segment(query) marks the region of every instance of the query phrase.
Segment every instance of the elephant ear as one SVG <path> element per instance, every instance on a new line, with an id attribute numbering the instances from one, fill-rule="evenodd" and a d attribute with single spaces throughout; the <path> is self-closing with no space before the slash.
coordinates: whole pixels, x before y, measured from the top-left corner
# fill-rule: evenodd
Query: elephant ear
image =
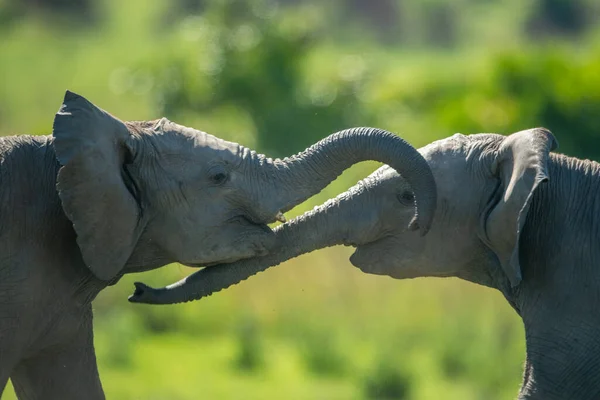
<path id="1" fill-rule="evenodd" d="M 556 149 L 558 145 L 556 139 L 549 130 L 542 128 L 535 128 L 512 134 L 503 140 L 492 166 L 492 173 L 498 177 L 501 184 L 496 203 L 485 222 L 485 228 L 488 244 L 499 258 L 502 268 L 509 279 L 513 287 L 517 286 L 522 280 L 522 276 L 519 258 L 519 243 L 520 235 L 524 226 L 534 193 L 540 184 L 549 180 L 547 165 L 550 151 Z"/>
<path id="2" fill-rule="evenodd" d="M 124 266 L 130 256 L 137 239 L 135 233 L 139 215 L 139 208 L 134 198 L 127 189 L 122 177 L 124 160 L 128 150 L 125 142 L 132 136 L 124 123 L 77 94 L 67 91 L 62 105 L 55 117 L 53 127 L 54 147 L 58 160 L 62 166 L 59 171 L 57 179 L 57 188 L 65 214 L 72 221 L 77 237 L 77 241 L 85 263 L 97 278 L 107 281 L 115 277 Z"/>

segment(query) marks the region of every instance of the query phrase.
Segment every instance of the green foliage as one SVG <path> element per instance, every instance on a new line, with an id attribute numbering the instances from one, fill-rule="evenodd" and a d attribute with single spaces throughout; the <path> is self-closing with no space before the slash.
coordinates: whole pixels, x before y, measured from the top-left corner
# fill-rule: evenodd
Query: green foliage
<path id="1" fill-rule="evenodd" d="M 318 41 L 319 32 L 323 29 L 324 21 L 316 16 L 311 8 L 300 7 L 292 12 L 280 12 L 270 2 L 231 0 L 218 2 L 199 16 L 189 16 L 181 21 L 184 38 L 191 43 L 184 52 L 162 60 L 153 69 L 153 76 L 171 76 L 172 80 L 158 87 L 159 112 L 176 118 L 195 113 L 211 113 L 222 108 L 240 110 L 252 121 L 259 148 L 278 156 L 286 155 L 307 147 L 330 132 L 365 121 L 357 102 L 356 86 L 360 84 L 360 75 L 355 73 L 317 84 L 305 81 L 302 68 L 305 60 Z M 348 65 L 349 70 L 355 69 L 356 65 Z M 301 22 L 297 14 L 304 16 Z"/>
<path id="2" fill-rule="evenodd" d="M 536 49 L 526 53 L 512 52 L 493 57 L 490 61 L 491 66 L 484 76 L 474 76 L 464 82 L 445 86 L 433 86 L 425 89 L 431 97 L 411 99 L 426 114 L 436 115 L 441 124 L 464 133 L 487 132 L 509 133 L 535 126 L 544 126 L 553 131 L 559 140 L 561 152 L 585 158 L 600 159 L 600 152 L 595 144 L 600 136 L 600 122 L 595 116 L 600 113 L 600 80 L 596 71 L 600 68 L 600 57 L 593 47 L 587 55 L 582 56 L 570 51 L 559 48 L 552 51 Z"/>

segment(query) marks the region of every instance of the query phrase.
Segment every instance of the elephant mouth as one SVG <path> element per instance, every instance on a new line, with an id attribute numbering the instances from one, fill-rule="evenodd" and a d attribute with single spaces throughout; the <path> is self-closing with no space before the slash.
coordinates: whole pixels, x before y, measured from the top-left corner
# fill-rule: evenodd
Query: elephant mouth
<path id="1" fill-rule="evenodd" d="M 275 233 L 267 224 L 261 223 L 256 223 L 244 216 L 240 215 L 231 219 L 229 222 L 237 224 L 241 224 L 246 227 L 243 231 L 228 247 L 237 250 L 233 252 L 229 251 L 226 252 L 222 250 L 217 252 L 220 256 L 207 257 L 204 261 L 188 260 L 190 261 L 179 261 L 179 263 L 188 267 L 199 269 L 221 265 L 224 267 L 228 264 L 234 263 L 243 259 L 266 256 L 272 248 L 274 243 Z"/>
<path id="2" fill-rule="evenodd" d="M 254 229 L 258 229 L 263 232 L 271 234 L 273 233 L 272 229 L 268 226 L 268 222 L 269 223 L 275 222 L 275 220 L 267 221 L 259 221 L 255 220 L 250 216 L 246 214 L 240 214 L 230 218 L 227 223 L 231 224 L 244 225 Z"/>
<path id="3" fill-rule="evenodd" d="M 214 263 L 185 263 L 181 262 L 179 263 L 187 267 L 200 269 L 206 267 L 217 264 L 218 263 L 212 262 Z"/>
<path id="4" fill-rule="evenodd" d="M 219 261 L 211 262 L 200 264 L 196 264 L 191 267 L 202 268 L 209 268 L 213 267 L 217 265 L 225 264 L 224 267 L 228 264 L 233 263 L 242 259 L 244 258 L 237 257 L 236 258 L 232 258 L 226 259 Z"/>
<path id="5" fill-rule="evenodd" d="M 188 267 L 200 269 L 203 268 L 211 268 L 218 265 L 223 268 L 227 267 L 227 264 L 231 264 L 244 259 L 248 258 L 259 257 L 267 255 L 269 252 L 267 248 L 263 246 L 254 246 L 256 249 L 253 255 L 232 257 L 228 258 L 223 258 L 215 261 L 195 263 L 187 263 L 181 262 L 179 263 Z"/>

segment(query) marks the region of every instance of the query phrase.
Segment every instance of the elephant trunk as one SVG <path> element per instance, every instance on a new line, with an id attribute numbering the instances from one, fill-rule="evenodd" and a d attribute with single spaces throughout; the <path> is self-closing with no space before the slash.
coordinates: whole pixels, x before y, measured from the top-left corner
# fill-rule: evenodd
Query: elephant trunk
<path id="1" fill-rule="evenodd" d="M 365 221 L 364 226 L 356 226 L 363 223 L 355 220 L 355 195 L 366 191 L 364 184 L 360 183 L 348 191 L 275 229 L 277 251 L 266 256 L 247 259 L 228 264 L 217 265 L 205 268 L 167 287 L 156 289 L 139 282 L 135 283 L 135 293 L 129 297 L 129 302 L 153 304 L 176 304 L 200 299 L 227 288 L 271 267 L 276 266 L 285 261 L 315 250 L 341 244 L 354 246 L 375 238 L 355 237 L 355 232 L 373 232 L 372 222 L 376 222 L 376 218 L 364 218 L 359 221 Z"/>
<path id="2" fill-rule="evenodd" d="M 392 167 L 406 179 L 413 189 L 415 200 L 415 214 L 409 226 L 413 230 L 420 229 L 422 235 L 426 234 L 430 227 L 436 209 L 436 185 L 428 163 L 415 148 L 398 136 L 384 130 L 373 128 L 352 128 L 335 133 L 313 145 L 304 151 L 293 156 L 282 159 L 270 159 L 254 153 L 250 157 L 259 168 L 257 168 L 263 179 L 275 186 L 273 191 L 264 191 L 256 197 L 264 200 L 259 204 L 266 204 L 271 218 L 279 211 L 287 211 L 319 192 L 342 173 L 346 169 L 358 162 L 370 160 L 382 162 Z M 270 198 L 264 199 L 266 192 Z"/>

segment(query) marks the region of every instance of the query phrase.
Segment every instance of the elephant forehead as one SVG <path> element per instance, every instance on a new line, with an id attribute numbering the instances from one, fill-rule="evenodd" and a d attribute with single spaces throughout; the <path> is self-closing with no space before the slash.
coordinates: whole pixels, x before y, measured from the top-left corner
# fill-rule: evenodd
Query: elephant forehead
<path id="1" fill-rule="evenodd" d="M 466 160 L 465 156 L 467 151 L 468 145 L 464 135 L 457 134 L 449 138 L 437 141 L 419 149 L 420 153 L 427 161 L 438 184 L 440 179 L 444 179 L 448 172 L 452 171 L 454 174 L 464 167 Z"/>
<path id="2" fill-rule="evenodd" d="M 495 150 L 504 137 L 496 134 L 481 134 L 463 135 L 458 133 L 450 137 L 433 142 L 426 146 L 418 149 L 422 156 L 426 159 L 435 175 L 437 169 L 443 171 L 450 170 L 455 172 L 459 169 L 479 160 L 481 155 Z"/>
<path id="3" fill-rule="evenodd" d="M 240 145 L 235 143 L 224 140 L 200 130 L 177 124 L 167 120 L 161 124 L 157 124 L 153 132 L 158 135 L 163 137 L 166 142 L 165 144 L 169 147 L 182 151 L 189 149 L 203 149 L 229 153 L 237 155 L 240 150 Z"/>
<path id="4" fill-rule="evenodd" d="M 460 156 L 466 154 L 471 143 L 470 137 L 458 133 L 450 137 L 433 142 L 419 149 L 418 150 L 423 157 L 431 164 L 444 163 L 456 156 Z"/>
<path id="5" fill-rule="evenodd" d="M 189 158 L 199 161 L 215 161 L 222 160 L 233 162 L 241 158 L 242 149 L 239 144 L 227 141 L 202 131 L 174 123 L 164 118 L 154 125 L 153 129 L 147 132 L 153 143 L 156 151 L 164 155 L 176 155 L 180 158 Z"/>
<path id="6" fill-rule="evenodd" d="M 424 147 L 419 150 L 429 164 L 435 179 L 440 198 L 446 198 L 455 199 L 475 196 L 473 192 L 477 190 L 484 181 L 480 180 L 487 175 L 479 173 L 486 168 L 481 161 L 479 156 L 487 147 L 490 137 L 481 135 L 466 135 L 456 134 L 451 137 L 434 142 Z"/>

